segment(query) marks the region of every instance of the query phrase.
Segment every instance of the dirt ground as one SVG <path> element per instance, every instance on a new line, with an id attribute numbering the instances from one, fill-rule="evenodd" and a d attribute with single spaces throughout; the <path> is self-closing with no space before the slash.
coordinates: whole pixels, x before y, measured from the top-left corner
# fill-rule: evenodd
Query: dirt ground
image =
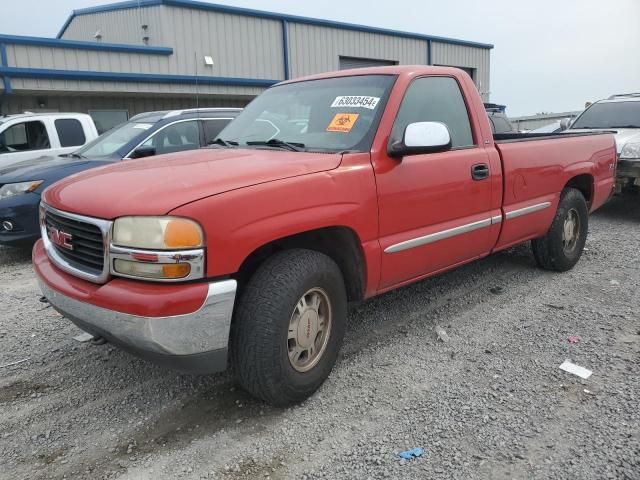
<path id="1" fill-rule="evenodd" d="M 616 198 L 592 216 L 586 252 L 575 269 L 563 275 L 538 270 L 526 245 L 360 304 L 351 311 L 342 357 L 325 385 L 303 405 L 284 410 L 268 407 L 234 387 L 230 372 L 214 376 L 191 376 L 160 368 L 107 345 L 96 346 L 71 339 L 80 331 L 41 301 L 26 250 L 0 247 L 0 479 L 88 478 L 131 479 L 357 478 L 502 479 L 640 479 L 640 197 Z M 558 368 L 565 358 L 594 371 L 585 381 Z M 401 461 L 396 453 L 418 446 L 425 451 L 420 458 Z M 449 342 L 438 341 L 433 330 L 439 324 L 448 334 Z"/>

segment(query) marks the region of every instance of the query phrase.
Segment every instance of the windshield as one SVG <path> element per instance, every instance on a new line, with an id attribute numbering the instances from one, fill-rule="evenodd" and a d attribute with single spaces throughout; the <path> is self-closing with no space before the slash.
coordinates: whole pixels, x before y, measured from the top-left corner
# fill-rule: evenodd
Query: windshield
<path id="1" fill-rule="evenodd" d="M 90 159 L 111 156 L 124 146 L 133 140 L 137 137 L 144 137 L 146 133 L 153 125 L 152 123 L 132 122 L 128 122 L 106 132 L 102 135 L 74 153 Z"/>
<path id="2" fill-rule="evenodd" d="M 376 129 L 390 90 L 396 77 L 391 75 L 360 75 L 299 82 L 273 87 L 258 97 L 232 122 L 220 133 L 219 138 L 234 145 L 239 145 L 243 147 L 260 145 L 267 142 L 275 148 L 285 142 L 304 150 L 329 151 L 343 151 L 348 150 L 369 151 Z"/>
<path id="3" fill-rule="evenodd" d="M 599 103 L 594 104 L 584 112 L 574 123 L 571 128 L 573 129 L 584 128 L 601 128 L 605 129 L 612 128 L 640 128 L 640 101 L 631 101 L 627 102 L 621 102 Z"/>

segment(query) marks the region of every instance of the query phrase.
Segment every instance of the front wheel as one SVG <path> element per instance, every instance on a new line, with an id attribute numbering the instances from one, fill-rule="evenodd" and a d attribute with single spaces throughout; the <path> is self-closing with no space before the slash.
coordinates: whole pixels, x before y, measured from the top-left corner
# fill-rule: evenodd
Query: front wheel
<path id="1" fill-rule="evenodd" d="M 285 406 L 300 402 L 313 394 L 329 375 L 336 360 L 344 334 L 347 310 L 347 299 L 343 276 L 335 262 L 323 253 L 307 250 L 298 249 L 279 252 L 264 262 L 249 281 L 241 297 L 236 313 L 232 342 L 232 356 L 238 383 L 253 395 L 275 406 Z"/>
<path id="2" fill-rule="evenodd" d="M 578 189 L 568 188 L 562 192 L 556 215 L 550 228 L 545 236 L 532 241 L 532 249 L 537 264 L 544 269 L 562 272 L 567 271 L 574 267 L 580 258 L 584 249 L 588 230 L 588 208 L 584 197 Z"/>

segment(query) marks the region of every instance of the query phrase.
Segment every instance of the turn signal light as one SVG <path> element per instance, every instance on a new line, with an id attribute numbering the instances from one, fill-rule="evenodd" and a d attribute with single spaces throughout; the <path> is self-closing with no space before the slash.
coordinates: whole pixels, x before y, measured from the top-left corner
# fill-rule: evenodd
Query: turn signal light
<path id="1" fill-rule="evenodd" d="M 202 244 L 202 236 L 201 231 L 197 224 L 189 220 L 178 218 L 173 218 L 166 225 L 164 233 L 164 242 L 166 247 L 171 248 L 186 248 L 197 247 Z"/>
<path id="2" fill-rule="evenodd" d="M 191 266 L 187 263 L 165 264 L 139 262 L 120 259 L 114 259 L 114 271 L 120 274 L 135 277 L 161 279 L 178 279 L 186 277 L 191 273 Z"/>

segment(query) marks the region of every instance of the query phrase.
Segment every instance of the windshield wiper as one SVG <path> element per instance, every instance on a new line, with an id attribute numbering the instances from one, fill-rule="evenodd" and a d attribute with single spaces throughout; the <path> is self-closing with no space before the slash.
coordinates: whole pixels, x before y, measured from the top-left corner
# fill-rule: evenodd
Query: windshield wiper
<path id="1" fill-rule="evenodd" d="M 249 145 L 262 145 L 278 147 L 283 147 L 292 151 L 299 152 L 304 151 L 305 144 L 301 143 L 293 142 L 288 142 L 278 139 L 273 138 L 267 141 L 247 141 L 246 144 Z"/>
<path id="2" fill-rule="evenodd" d="M 609 127 L 607 127 L 611 129 L 620 128 L 640 128 L 640 126 L 638 125 L 618 125 Z"/>
<path id="3" fill-rule="evenodd" d="M 208 145 L 219 145 L 231 148 L 231 147 L 240 145 L 237 143 L 239 142 L 232 141 L 228 141 L 219 137 L 209 142 L 208 141 Z"/>

